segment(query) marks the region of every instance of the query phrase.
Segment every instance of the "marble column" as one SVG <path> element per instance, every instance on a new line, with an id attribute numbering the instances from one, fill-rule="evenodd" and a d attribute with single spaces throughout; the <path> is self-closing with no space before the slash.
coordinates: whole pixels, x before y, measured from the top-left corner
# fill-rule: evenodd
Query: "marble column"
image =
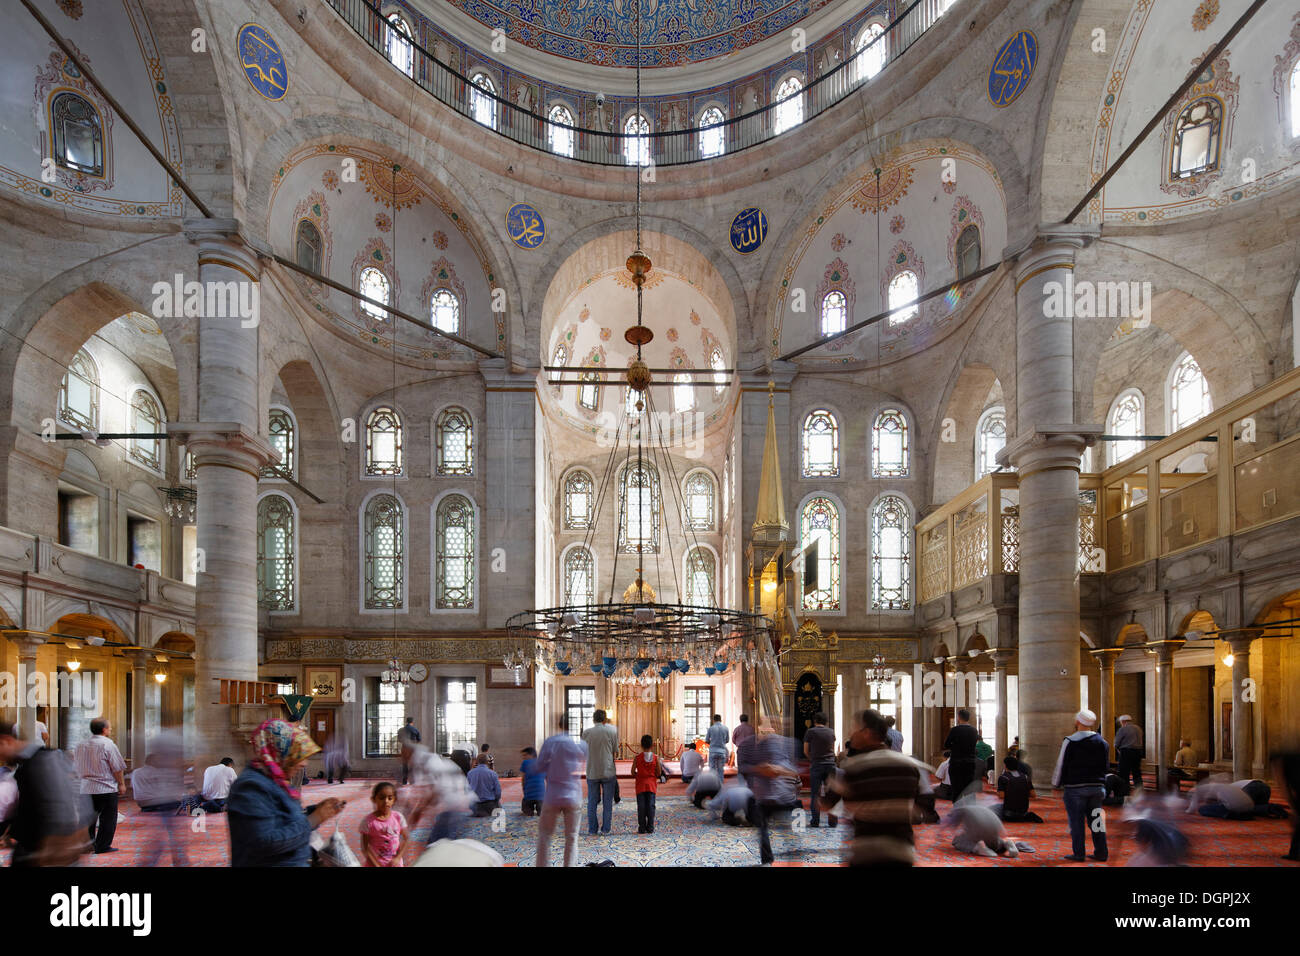
<path id="1" fill-rule="evenodd" d="M 1001 761 L 1009 751 L 1009 712 L 1007 686 L 1007 667 L 1016 658 L 1016 650 L 1012 648 L 998 648 L 993 651 L 992 657 L 995 669 L 997 704 L 998 708 L 995 731 L 995 767 L 1001 770 Z"/>
<path id="2" fill-rule="evenodd" d="M 18 668 L 19 679 L 15 688 L 17 695 L 17 719 L 19 738 L 26 741 L 36 741 L 37 706 L 28 706 L 29 679 L 37 670 L 37 651 L 48 640 L 45 634 L 32 631 L 11 631 L 7 635 L 17 648 Z M 49 711 L 53 723 L 53 707 Z"/>
<path id="3" fill-rule="evenodd" d="M 480 607 L 486 611 L 486 627 L 503 628 L 507 617 L 525 608 L 545 606 L 546 595 L 536 592 L 534 578 L 541 581 L 546 576 L 535 573 L 538 507 L 547 508 L 551 489 L 538 489 L 536 461 L 539 423 L 535 373 L 513 373 L 503 359 L 485 359 L 478 364 L 486 386 L 486 419 L 482 434 L 481 465 L 485 474 L 486 496 L 483 502 L 478 592 Z M 596 581 L 597 601 L 605 600 L 602 590 L 608 581 Z M 502 550 L 503 566 L 493 558 L 494 550 Z M 635 561 L 620 562 L 620 573 L 630 567 Z M 618 581 L 615 591 L 620 595 L 625 584 Z"/>
<path id="4" fill-rule="evenodd" d="M 151 655 L 149 651 L 142 649 L 128 651 L 126 655 L 131 662 L 132 678 L 131 734 L 129 755 L 132 767 L 137 768 L 144 765 L 147 754 L 146 725 L 148 665 Z"/>
<path id="5" fill-rule="evenodd" d="M 1164 790 L 1167 785 L 1168 768 L 1172 765 L 1174 736 L 1173 691 L 1174 654 L 1186 643 L 1183 639 L 1170 639 L 1155 642 L 1156 658 L 1158 719 L 1156 729 L 1156 758 L 1157 790 Z"/>
<path id="6" fill-rule="evenodd" d="M 1230 646 L 1233 657 L 1232 668 L 1232 714 L 1233 780 L 1247 779 L 1253 776 L 1252 763 L 1252 738 L 1254 703 L 1258 689 L 1257 683 L 1252 683 L 1250 677 L 1250 656 L 1252 643 L 1264 633 L 1261 629 L 1234 631 L 1226 639 Z"/>
<path id="7" fill-rule="evenodd" d="M 1115 710 L 1115 688 L 1114 669 L 1115 661 L 1123 652 L 1122 646 L 1090 650 L 1091 655 L 1098 661 L 1100 682 L 1099 695 L 1100 704 L 1099 723 L 1099 730 L 1106 739 L 1111 752 L 1117 756 L 1114 750 Z"/>
<path id="8" fill-rule="evenodd" d="M 255 254 L 240 242 L 234 220 L 200 220 L 185 223 L 186 236 L 198 246 L 199 281 L 206 290 L 225 288 L 226 308 L 205 308 L 220 301 L 211 295 L 199 320 L 198 422 L 170 423 L 167 430 L 193 454 L 197 478 L 196 633 L 195 670 L 196 748 L 194 772 L 200 778 L 204 769 L 224 756 L 243 754 L 244 743 L 232 729 L 230 706 L 219 704 L 219 679 L 256 681 L 258 670 L 258 619 L 256 569 L 256 508 L 258 475 L 262 465 L 279 457 L 264 438 L 259 389 L 260 354 L 257 315 L 235 314 L 231 301 L 258 303 L 260 268 Z"/>
<path id="9" fill-rule="evenodd" d="M 1074 322 L 1070 308 L 1075 254 L 1089 235 L 1077 226 L 1045 229 L 1018 262 L 1016 276 L 1016 436 L 998 456 L 999 461 L 1013 464 L 1020 474 L 1020 530 L 1018 700 L 1021 743 L 1033 767 L 1053 765 L 1062 736 L 1070 732 L 1079 703 L 1079 671 L 1080 622 L 1077 566 L 1079 465 L 1081 454 L 1100 428 L 1075 425 Z"/>

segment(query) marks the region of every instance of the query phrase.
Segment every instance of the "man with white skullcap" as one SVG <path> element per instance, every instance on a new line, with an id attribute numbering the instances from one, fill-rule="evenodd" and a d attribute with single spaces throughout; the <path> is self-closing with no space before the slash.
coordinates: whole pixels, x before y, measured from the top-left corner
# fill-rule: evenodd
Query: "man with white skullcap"
<path id="1" fill-rule="evenodd" d="M 1064 738 L 1052 780 L 1052 787 L 1064 790 L 1064 800 L 1072 841 L 1072 854 L 1065 859 L 1075 862 L 1084 862 L 1084 828 L 1091 830 L 1094 851 L 1093 858 L 1102 863 L 1108 859 L 1103 802 L 1105 795 L 1104 779 L 1108 771 L 1109 749 L 1107 742 L 1094 729 L 1098 719 L 1092 711 L 1083 708 L 1075 716 L 1075 732 Z"/>

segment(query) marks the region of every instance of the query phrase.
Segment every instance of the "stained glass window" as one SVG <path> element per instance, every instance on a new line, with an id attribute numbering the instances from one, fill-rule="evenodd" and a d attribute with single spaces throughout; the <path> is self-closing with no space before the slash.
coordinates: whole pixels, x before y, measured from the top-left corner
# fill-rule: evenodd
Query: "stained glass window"
<path id="1" fill-rule="evenodd" d="M 714 590 L 716 571 L 716 559 L 709 549 L 697 546 L 688 550 L 685 561 L 686 604 L 698 607 L 708 607 L 715 605 Z"/>
<path id="2" fill-rule="evenodd" d="M 594 560 L 591 550 L 580 545 L 571 548 L 565 553 L 563 574 L 565 603 L 571 605 L 588 605 L 594 603 Z"/>
<path id="3" fill-rule="evenodd" d="M 145 391 L 137 390 L 132 398 L 131 429 L 133 435 L 130 445 L 130 455 L 137 461 L 156 471 L 161 470 L 161 439 L 152 437 L 143 437 L 151 433 L 157 433 L 161 431 L 162 416 L 155 400 Z"/>
<path id="4" fill-rule="evenodd" d="M 1204 97 L 1187 106 L 1179 115 L 1175 125 L 1171 163 L 1171 177 L 1181 179 L 1216 169 L 1219 163 L 1219 146 L 1223 106 L 1216 97 Z"/>
<path id="5" fill-rule="evenodd" d="M 386 38 L 386 55 L 392 64 L 409 76 L 413 76 L 414 56 L 410 29 L 401 14 L 393 13 L 387 17 Z"/>
<path id="6" fill-rule="evenodd" d="M 474 607 L 475 572 L 474 511 L 472 503 L 462 495 L 449 495 L 438 504 L 436 515 L 436 609 Z"/>
<path id="7" fill-rule="evenodd" d="M 773 113 L 773 132 L 778 135 L 802 123 L 804 118 L 803 85 L 798 77 L 790 76 L 779 85 L 774 96 L 775 107 Z"/>
<path id="8" fill-rule="evenodd" d="M 488 74 L 479 72 L 471 78 L 471 114 L 474 120 L 482 125 L 495 129 L 497 122 L 497 115 L 495 95 L 495 86 Z"/>
<path id="9" fill-rule="evenodd" d="M 274 407 L 269 411 L 268 426 L 268 435 L 271 446 L 281 455 L 278 465 L 266 465 L 261 470 L 261 477 L 280 477 L 285 474 L 296 478 L 296 452 L 294 423 L 291 414 L 283 408 Z"/>
<path id="10" fill-rule="evenodd" d="M 317 273 L 321 271 L 323 243 L 319 229 L 311 220 L 304 219 L 299 221 L 296 232 L 295 241 L 295 255 L 297 264 L 304 269 Z"/>
<path id="11" fill-rule="evenodd" d="M 473 424 L 468 412 L 458 406 L 446 409 L 439 415 L 436 426 L 437 450 L 437 463 L 436 470 L 438 475 L 471 475 L 473 471 L 474 444 L 473 439 Z"/>
<path id="12" fill-rule="evenodd" d="M 624 414 L 630 419 L 637 419 L 645 409 L 646 401 L 643 392 L 628 387 L 625 391 Z M 636 406 L 639 400 L 643 407 L 639 410 Z"/>
<path id="13" fill-rule="evenodd" d="M 878 74 L 884 67 L 887 55 L 887 42 L 883 37 L 885 32 L 882 24 L 874 21 L 859 36 L 856 43 L 855 69 L 858 80 L 869 80 Z"/>
<path id="14" fill-rule="evenodd" d="M 711 531 L 714 527 L 715 500 L 714 489 L 714 481 L 706 471 L 696 471 L 687 476 L 684 486 L 684 492 L 686 511 L 686 523 L 689 530 L 698 531 Z"/>
<path id="15" fill-rule="evenodd" d="M 571 112 L 565 105 L 555 105 L 549 112 L 548 140 L 551 151 L 560 155 L 572 157 L 574 153 L 574 120 Z"/>
<path id="16" fill-rule="evenodd" d="M 871 605 L 873 610 L 894 610 L 910 608 L 911 574 L 911 512 L 903 499 L 895 495 L 886 495 L 879 499 L 872 510 L 871 521 L 872 560 L 871 565 Z"/>
<path id="17" fill-rule="evenodd" d="M 810 413 L 805 420 L 802 431 L 803 457 L 802 475 L 806 478 L 815 477 L 835 477 L 839 475 L 838 440 L 838 426 L 833 414 L 824 408 Z"/>
<path id="18" fill-rule="evenodd" d="M 1213 410 L 1208 383 L 1198 364 L 1189 354 L 1185 354 L 1176 364 L 1171 375 L 1169 400 L 1171 431 L 1176 431 L 1193 423 L 1209 414 Z"/>
<path id="19" fill-rule="evenodd" d="M 693 376 L 685 373 L 678 373 L 673 376 L 673 385 L 672 389 L 674 412 L 680 413 L 694 409 L 695 401 L 693 382 Z"/>
<path id="20" fill-rule="evenodd" d="M 913 302 L 919 295 L 918 277 L 912 270 L 903 270 L 892 278 L 888 287 L 888 307 L 892 310 L 889 317 L 889 325 L 898 325 L 919 315 L 919 306 Z"/>
<path id="21" fill-rule="evenodd" d="M 847 326 L 847 299 L 840 290 L 832 290 L 823 297 L 820 316 L 821 332 L 823 336 L 832 335 L 844 331 Z"/>
<path id="22" fill-rule="evenodd" d="M 963 279 L 979 270 L 981 266 L 981 254 L 980 231 L 977 225 L 971 224 L 965 227 L 958 236 L 955 249 L 955 254 L 958 280 Z"/>
<path id="23" fill-rule="evenodd" d="M 381 494 L 373 496 L 366 506 L 364 514 L 364 607 L 368 609 L 395 609 L 404 607 L 404 509 L 399 499 L 391 495 Z"/>
<path id="24" fill-rule="evenodd" d="M 477 715 L 477 681 L 471 678 L 441 678 L 435 718 L 435 745 L 438 753 L 448 753 L 455 749 L 469 749 L 472 753 L 478 748 Z"/>
<path id="25" fill-rule="evenodd" d="M 62 380 L 59 399 L 59 418 L 66 423 L 82 430 L 98 430 L 99 380 L 96 365 L 86 351 L 78 350 Z"/>
<path id="26" fill-rule="evenodd" d="M 403 726 L 406 712 L 405 699 L 406 685 L 383 683 L 378 676 L 367 678 L 365 749 L 366 757 L 398 756 L 402 746 L 397 734 Z"/>
<path id="27" fill-rule="evenodd" d="M 900 409 L 890 408 L 881 411 L 872 427 L 872 477 L 906 477 L 909 473 L 909 446 L 907 420 L 904 414 Z"/>
<path id="28" fill-rule="evenodd" d="M 598 409 L 600 388 L 598 384 L 601 380 L 600 374 L 593 371 L 583 371 L 579 377 L 582 383 L 579 387 L 579 405 L 586 409 L 594 411 Z"/>
<path id="29" fill-rule="evenodd" d="M 636 165 L 645 166 L 650 163 L 650 123 L 645 117 L 637 112 L 629 116 L 624 124 L 624 151 L 628 165 Z"/>
<path id="30" fill-rule="evenodd" d="M 455 334 L 459 333 L 460 302 L 458 297 L 448 289 L 440 289 L 434 292 L 431 302 L 431 324 L 441 331 Z"/>
<path id="31" fill-rule="evenodd" d="M 384 305 L 391 305 L 391 284 L 389 279 L 380 269 L 373 267 L 367 267 L 361 270 L 358 279 L 358 292 L 366 298 L 376 300 Z M 363 312 L 379 321 L 387 320 L 389 313 L 386 309 L 367 301 L 361 300 L 360 307 Z"/>
<path id="32" fill-rule="evenodd" d="M 715 395 L 720 395 L 726 390 L 726 361 L 720 347 L 714 346 L 709 353 L 709 363 L 714 372 L 713 378 L 715 390 Z"/>
<path id="33" fill-rule="evenodd" d="M 975 479 L 977 480 L 998 469 L 997 454 L 1006 445 L 1006 421 L 1005 410 L 999 405 L 984 411 L 977 425 L 976 442 L 976 456 Z"/>
<path id="34" fill-rule="evenodd" d="M 804 610 L 836 611 L 841 609 L 840 586 L 840 520 L 837 506 L 827 497 L 814 497 L 806 503 L 800 517 L 800 548 L 805 551 L 804 594 L 802 604 Z M 808 561 L 808 547 L 816 541 L 816 560 L 814 565 Z M 816 588 L 809 589 L 808 584 L 812 582 L 814 572 L 816 576 Z"/>
<path id="35" fill-rule="evenodd" d="M 1144 414 L 1142 397 L 1138 392 L 1131 390 L 1121 395 L 1114 405 L 1110 415 L 1109 426 L 1110 434 L 1120 436 L 1138 436 L 1144 434 Z M 1144 449 L 1144 443 L 1136 440 L 1110 441 L 1110 465 L 1118 464 Z"/>
<path id="36" fill-rule="evenodd" d="M 564 530 L 584 530 L 590 528 L 593 517 L 593 502 L 594 484 L 592 476 L 587 471 L 577 470 L 570 473 L 564 481 L 564 511 L 563 524 Z"/>
<path id="37" fill-rule="evenodd" d="M 294 609 L 295 559 L 295 520 L 292 504 L 285 496 L 269 495 L 259 500 L 257 508 L 258 548 L 257 563 L 258 603 L 260 608 L 281 611 Z"/>
<path id="38" fill-rule="evenodd" d="M 54 157 L 57 164 L 74 171 L 100 177 L 104 176 L 104 150 L 101 121 L 97 110 L 84 98 L 72 92 L 60 92 L 51 101 L 51 124 L 54 141 Z"/>
<path id="39" fill-rule="evenodd" d="M 567 365 L 569 353 L 567 346 L 562 342 L 556 346 L 552 359 L 552 365 L 556 367 L 562 367 Z"/>
<path id="40" fill-rule="evenodd" d="M 725 123 L 725 118 L 721 110 L 716 107 L 710 107 L 701 114 L 698 124 L 700 128 L 699 139 L 700 150 L 702 158 L 709 158 L 721 155 L 725 152 L 725 126 L 719 124 Z"/>
<path id="41" fill-rule="evenodd" d="M 382 406 L 373 410 L 368 417 L 366 424 L 365 475 L 370 476 L 382 476 L 401 475 L 403 471 L 403 431 L 400 417 L 392 408 Z"/>
<path id="42" fill-rule="evenodd" d="M 636 553 L 639 547 L 646 552 L 657 552 L 659 547 L 659 529 L 661 504 L 659 475 L 651 463 L 642 461 L 639 465 L 635 462 L 629 463 L 624 469 L 620 479 L 620 506 L 619 547 L 621 551 Z"/>

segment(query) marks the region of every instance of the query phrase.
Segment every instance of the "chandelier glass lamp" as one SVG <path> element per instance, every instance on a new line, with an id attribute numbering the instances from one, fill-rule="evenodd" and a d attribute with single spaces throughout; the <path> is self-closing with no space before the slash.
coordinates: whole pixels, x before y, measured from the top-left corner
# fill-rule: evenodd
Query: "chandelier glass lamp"
<path id="1" fill-rule="evenodd" d="M 893 671 L 885 666 L 885 658 L 880 654 L 875 654 L 872 659 L 870 666 L 866 668 L 866 677 L 868 682 L 877 694 L 883 693 L 886 688 L 892 685 L 893 679 Z"/>

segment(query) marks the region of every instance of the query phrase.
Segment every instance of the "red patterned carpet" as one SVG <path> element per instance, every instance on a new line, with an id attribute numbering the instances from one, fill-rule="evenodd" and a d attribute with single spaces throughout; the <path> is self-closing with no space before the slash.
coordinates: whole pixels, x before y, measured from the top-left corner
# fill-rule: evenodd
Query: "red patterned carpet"
<path id="1" fill-rule="evenodd" d="M 659 790 L 659 823 L 653 836 L 637 836 L 635 808 L 630 785 L 623 785 L 624 799 L 615 809 L 613 835 L 579 840 L 580 861 L 610 858 L 620 865 L 677 865 L 694 861 L 733 866 L 756 862 L 757 834 L 753 829 L 728 827 L 711 821 L 707 812 L 691 808 L 680 780 L 673 780 Z M 1062 859 L 1071 849 L 1063 806 L 1056 796 L 1040 796 L 1032 806 L 1046 821 L 1038 825 L 1014 824 L 1007 827 L 1013 838 L 1036 848 L 1016 860 L 981 858 L 959 853 L 950 847 L 951 833 L 939 825 L 917 826 L 918 866 L 1122 866 L 1136 854 L 1136 847 L 1126 838 L 1107 864 L 1072 864 Z M 115 843 L 121 852 L 84 858 L 88 866 L 146 866 L 164 840 L 163 825 L 179 826 L 188 866 L 222 866 L 228 864 L 228 833 L 224 814 L 189 819 L 140 813 L 132 801 L 124 800 Z M 1179 819 L 1190 842 L 1193 866 L 1297 866 L 1280 858 L 1289 844 L 1288 820 L 1260 818 L 1250 821 L 1216 820 L 1188 814 Z M 518 813 L 522 782 L 516 777 L 501 780 L 510 832 L 494 834 L 487 819 L 471 821 L 465 833 L 495 846 L 511 865 L 531 865 L 537 822 Z M 825 827 L 795 835 L 787 828 L 773 836 L 779 866 L 838 866 L 842 842 L 850 832 L 846 825 L 833 832 Z M 350 780 L 345 784 L 327 785 L 318 780 L 302 791 L 305 805 L 333 795 L 349 801 L 338 825 L 359 852 L 358 824 L 370 809 L 369 792 L 374 780 Z M 1131 828 L 1111 812 L 1109 828 L 1112 844 Z M 157 865 L 175 865 L 169 850 L 164 849 Z M 408 848 L 408 862 L 420 853 L 420 846 Z M 0 850 L 0 863 L 8 862 L 9 850 Z M 944 814 L 950 805 L 940 801 L 939 810 Z"/>

